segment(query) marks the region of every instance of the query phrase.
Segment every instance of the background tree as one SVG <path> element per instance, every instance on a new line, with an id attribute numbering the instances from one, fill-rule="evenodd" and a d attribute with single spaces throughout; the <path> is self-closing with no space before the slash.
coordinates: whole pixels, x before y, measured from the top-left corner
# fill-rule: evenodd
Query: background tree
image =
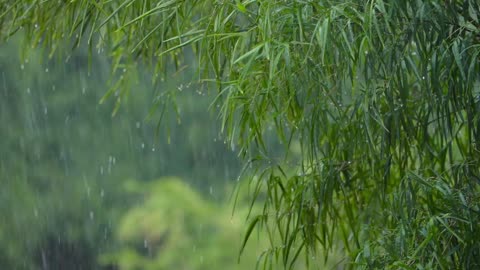
<path id="1" fill-rule="evenodd" d="M 306 249 L 313 252 L 318 244 L 329 250 L 341 237 L 352 267 L 383 268 L 474 268 L 479 266 L 479 132 L 479 98 L 480 9 L 477 1 L 296 1 L 218 1 L 208 0 L 186 1 L 84 1 L 62 2 L 33 0 L 2 3 L 1 31 L 4 38 L 21 29 L 34 45 L 41 44 L 54 50 L 68 37 L 74 46 L 86 45 L 101 50 L 105 48 L 112 56 L 114 72 L 125 68 L 130 71 L 139 57 L 151 64 L 155 76 L 164 77 L 171 65 L 181 69 L 187 62 L 197 66 L 199 85 L 214 89 L 222 124 L 220 129 L 227 135 L 230 145 L 239 151 L 260 179 L 257 189 L 267 188 L 264 214 L 253 217 L 246 239 L 255 225 L 266 225 L 266 230 L 279 236 L 279 241 L 272 240 L 272 250 L 264 258 L 279 258 L 286 267 L 297 259 L 298 250 Z M 281 156 L 265 143 L 271 128 L 285 148 Z M 124 87 L 115 98 L 119 105 L 129 91 Z M 300 150 L 300 157 L 289 154 L 296 144 Z M 113 88 L 106 97 L 118 90 Z"/>

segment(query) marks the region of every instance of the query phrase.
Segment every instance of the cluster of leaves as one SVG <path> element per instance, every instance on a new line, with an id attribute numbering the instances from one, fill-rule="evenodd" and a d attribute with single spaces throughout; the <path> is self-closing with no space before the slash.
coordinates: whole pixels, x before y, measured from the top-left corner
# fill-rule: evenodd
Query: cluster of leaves
<path id="1" fill-rule="evenodd" d="M 216 104 L 220 105 L 221 129 L 249 163 L 253 163 L 259 177 L 258 190 L 268 189 L 264 213 L 254 218 L 251 227 L 263 224 L 280 237 L 280 244 L 273 243 L 272 256 L 281 259 L 286 267 L 298 258 L 292 248 L 312 250 L 319 244 L 327 248 L 333 247 L 340 236 L 354 266 L 383 267 L 401 264 L 405 267 L 444 267 L 476 268 L 479 263 L 474 251 L 480 239 L 478 217 L 480 162 L 480 101 L 480 29 L 480 8 L 477 1 L 412 1 L 279 1 L 271 0 L 223 1 L 206 0 L 182 1 L 125 0 L 121 2 L 80 0 L 67 2 L 31 0 L 2 4 L 0 30 L 4 38 L 22 27 L 35 45 L 39 42 L 53 48 L 67 36 L 79 44 L 85 35 L 91 47 L 98 32 L 99 46 L 111 52 L 116 67 L 141 57 L 154 66 L 155 74 L 162 74 L 171 62 L 180 69 L 190 55 L 194 55 L 199 78 L 217 89 Z M 273 155 L 264 139 L 272 128 L 285 147 L 285 158 Z M 296 141 L 302 153 L 292 159 L 288 154 Z M 403 246 L 400 250 L 392 251 L 397 245 Z"/>

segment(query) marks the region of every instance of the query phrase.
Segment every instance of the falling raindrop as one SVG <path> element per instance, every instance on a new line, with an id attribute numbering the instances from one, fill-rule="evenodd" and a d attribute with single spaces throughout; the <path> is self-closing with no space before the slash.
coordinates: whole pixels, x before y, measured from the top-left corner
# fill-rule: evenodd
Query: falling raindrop
<path id="1" fill-rule="evenodd" d="M 95 219 L 94 218 L 94 212 L 92 211 L 90 211 L 89 215 L 91 220 Z"/>
<path id="2" fill-rule="evenodd" d="M 141 125 L 140 122 L 137 121 L 136 123 L 136 127 L 137 129 L 140 128 Z"/>
<path id="3" fill-rule="evenodd" d="M 27 88 L 27 93 L 30 94 L 31 92 L 30 88 Z"/>
<path id="4" fill-rule="evenodd" d="M 145 144 L 143 142 L 141 145 L 142 150 L 144 147 L 145 149 Z"/>

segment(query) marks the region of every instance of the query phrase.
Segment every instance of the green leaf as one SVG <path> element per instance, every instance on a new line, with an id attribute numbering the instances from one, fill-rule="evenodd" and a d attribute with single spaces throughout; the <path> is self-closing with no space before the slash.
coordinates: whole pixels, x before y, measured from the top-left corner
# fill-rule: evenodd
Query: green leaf
<path id="1" fill-rule="evenodd" d="M 257 223 L 263 219 L 263 215 L 258 215 L 254 217 L 248 226 L 247 230 L 240 249 L 239 256 L 239 261 L 241 256 L 244 250 L 253 230 L 257 224 Z"/>

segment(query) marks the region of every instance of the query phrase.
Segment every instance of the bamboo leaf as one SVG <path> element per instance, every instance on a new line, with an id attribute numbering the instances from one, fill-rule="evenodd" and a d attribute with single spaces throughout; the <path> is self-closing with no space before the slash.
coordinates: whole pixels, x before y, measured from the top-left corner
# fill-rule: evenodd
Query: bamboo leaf
<path id="1" fill-rule="evenodd" d="M 251 234 L 253 230 L 256 226 L 258 222 L 262 220 L 263 216 L 264 215 L 259 215 L 255 216 L 248 226 L 245 234 L 244 239 L 241 246 L 239 255 L 239 259 L 240 261 L 240 257 L 244 250 L 249 238 L 250 238 Z"/>

